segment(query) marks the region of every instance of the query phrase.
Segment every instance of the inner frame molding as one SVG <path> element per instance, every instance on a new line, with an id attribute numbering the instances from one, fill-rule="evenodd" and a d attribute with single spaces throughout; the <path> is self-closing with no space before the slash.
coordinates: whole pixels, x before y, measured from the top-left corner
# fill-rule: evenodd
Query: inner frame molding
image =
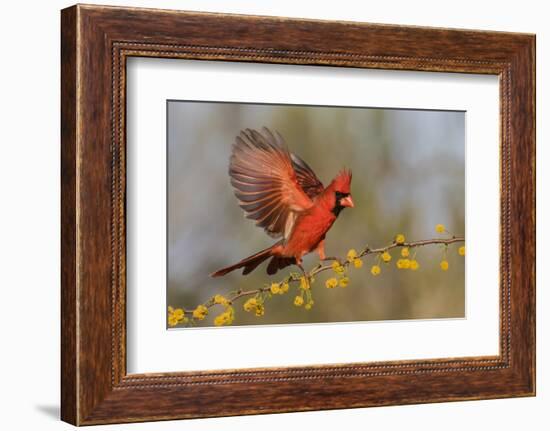
<path id="1" fill-rule="evenodd" d="M 80 5 L 62 10 L 62 411 L 62 419 L 73 424 L 90 424 L 370 406 L 535 395 L 535 249 L 534 36 L 518 34 L 212 14 Z M 126 374 L 126 206 L 126 59 L 137 56 L 183 59 L 340 66 L 361 68 L 496 74 L 500 81 L 500 314 L 500 352 L 499 356 L 380 362 L 196 372 Z M 93 317 L 94 325 L 83 322 Z M 250 397 L 257 390 L 262 396 Z"/>

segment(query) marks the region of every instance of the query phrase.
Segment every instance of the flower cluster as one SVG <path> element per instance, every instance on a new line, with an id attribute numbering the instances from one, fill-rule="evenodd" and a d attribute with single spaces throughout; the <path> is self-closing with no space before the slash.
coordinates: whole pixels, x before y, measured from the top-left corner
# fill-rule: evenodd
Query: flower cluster
<path id="1" fill-rule="evenodd" d="M 330 267 L 333 271 L 337 277 L 331 277 L 325 281 L 325 288 L 332 289 L 338 286 L 344 288 L 348 286 L 350 280 L 347 275 L 346 270 L 347 266 L 352 265 L 356 268 L 361 268 L 363 264 L 355 249 L 350 249 L 347 254 L 347 261 L 343 264 L 338 261 L 333 262 Z"/>
<path id="2" fill-rule="evenodd" d="M 360 269 L 363 265 L 363 261 L 361 259 L 358 255 L 355 249 L 350 249 L 347 254 L 347 262 L 351 263 L 356 269 Z"/>
<path id="3" fill-rule="evenodd" d="M 168 325 L 172 327 L 176 326 L 181 323 L 187 323 L 188 319 L 185 315 L 184 310 L 180 308 L 176 308 L 176 309 L 170 306 L 168 308 Z"/>
<path id="4" fill-rule="evenodd" d="M 218 326 L 229 325 L 233 322 L 234 318 L 234 310 L 232 306 L 226 306 L 225 310 L 222 313 L 215 317 L 214 322 L 215 325 Z"/>
<path id="5" fill-rule="evenodd" d="M 199 304 L 195 309 L 192 314 L 194 319 L 199 320 L 203 320 L 208 314 L 208 309 L 205 305 Z"/>
<path id="6" fill-rule="evenodd" d="M 234 318 L 234 308 L 232 307 L 232 303 L 229 299 L 222 295 L 217 294 L 213 297 L 211 301 L 211 305 L 219 305 L 223 307 L 224 311 L 216 316 L 214 319 L 215 326 L 220 326 L 229 325 L 233 322 Z"/>
<path id="7" fill-rule="evenodd" d="M 396 236 L 395 243 L 401 246 L 400 253 L 400 258 L 396 262 L 396 267 L 399 269 L 409 269 L 414 271 L 418 270 L 420 266 L 418 262 L 415 258 L 416 254 L 416 249 L 413 256 L 411 256 L 411 245 L 405 245 L 405 237 L 402 233 Z M 380 255 L 380 259 L 385 263 L 389 263 L 392 258 L 389 252 L 386 250 Z M 380 271 L 373 270 L 373 275 L 377 275 Z"/>
<path id="8" fill-rule="evenodd" d="M 302 306 L 304 303 L 304 301 L 303 296 L 297 295 L 294 299 L 294 305 L 298 307 Z"/>
<path id="9" fill-rule="evenodd" d="M 281 295 L 288 292 L 289 288 L 289 284 L 288 281 L 285 281 L 281 283 L 272 283 L 270 286 L 270 290 L 271 294 L 276 295 Z"/>
<path id="10" fill-rule="evenodd" d="M 399 269 L 409 269 L 413 271 L 414 271 L 418 270 L 420 266 L 417 260 L 405 258 L 406 259 L 399 259 L 396 263 L 396 267 Z"/>
<path id="11" fill-rule="evenodd" d="M 221 295 L 218 294 L 213 297 L 213 302 L 214 304 L 218 304 L 224 306 L 228 306 L 230 305 L 230 301 L 228 299 Z"/>
<path id="12" fill-rule="evenodd" d="M 249 291 L 237 290 L 227 297 L 219 294 L 213 296 L 206 302 L 191 310 L 180 308 L 168 307 L 168 325 L 172 327 L 184 324 L 193 324 L 206 318 L 213 307 L 222 307 L 223 311 L 214 317 L 213 322 L 216 326 L 230 325 L 234 321 L 235 315 L 233 303 L 242 298 L 246 298 L 243 307 L 244 311 L 261 318 L 265 313 L 265 302 L 277 295 L 283 295 L 292 289 L 296 289 L 291 301 L 294 306 L 310 310 L 314 305 L 312 288 L 315 282 L 315 276 L 322 272 L 332 271 L 332 275 L 325 280 L 324 284 L 327 289 L 333 289 L 337 287 L 345 288 L 350 284 L 350 278 L 347 273 L 349 268 L 361 269 L 369 256 L 374 256 L 374 261 L 370 266 L 370 272 L 372 276 L 380 276 L 384 265 L 389 266 L 393 259 L 392 250 L 398 252 L 399 256 L 394 265 L 400 270 L 407 270 L 416 271 L 421 268 L 416 256 L 420 248 L 430 244 L 442 246 L 443 254 L 439 264 L 440 270 L 449 271 L 449 263 L 447 256 L 449 246 L 458 242 L 464 242 L 464 238 L 452 236 L 443 224 L 437 224 L 434 231 L 438 234 L 445 234 L 445 237 L 418 241 L 407 241 L 405 235 L 401 233 L 396 235 L 391 243 L 385 247 L 374 249 L 367 247 L 360 252 L 355 249 L 349 249 L 345 259 L 335 258 L 330 264 L 326 265 L 321 262 L 307 273 L 304 269 L 301 273 L 290 273 L 286 278 L 279 282 L 274 282 Z M 459 256 L 465 256 L 466 252 L 465 245 L 458 247 Z"/>
<path id="13" fill-rule="evenodd" d="M 258 317 L 263 316 L 265 311 L 265 308 L 262 301 L 255 297 L 249 299 L 244 303 L 243 307 L 245 311 L 253 313 Z"/>
<path id="14" fill-rule="evenodd" d="M 333 271 L 338 275 L 341 276 L 344 274 L 345 274 L 345 267 L 338 261 L 334 261 L 331 266 Z"/>
<path id="15" fill-rule="evenodd" d="M 330 289 L 334 288 L 338 286 L 338 282 L 337 278 L 332 277 L 332 278 L 327 279 L 325 283 L 326 288 Z"/>

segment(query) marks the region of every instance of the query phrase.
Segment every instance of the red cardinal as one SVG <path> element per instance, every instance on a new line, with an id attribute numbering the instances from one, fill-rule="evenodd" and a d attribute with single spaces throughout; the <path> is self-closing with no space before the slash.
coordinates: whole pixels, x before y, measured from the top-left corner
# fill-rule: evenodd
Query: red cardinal
<path id="1" fill-rule="evenodd" d="M 266 272 L 271 275 L 293 263 L 303 269 L 301 265 L 303 256 L 317 250 L 321 260 L 326 260 L 324 248 L 325 236 L 343 208 L 355 206 L 350 193 L 351 172 L 343 169 L 326 188 L 305 161 L 289 151 L 281 135 L 264 127 L 261 133 L 255 130 L 245 129 L 236 139 L 230 160 L 229 174 L 239 205 L 246 213 L 246 217 L 255 221 L 257 226 L 262 227 L 272 238 L 282 237 L 280 241 L 265 249 L 232 265 L 214 272 L 211 276 L 216 277 L 222 276 L 236 269 L 243 268 L 243 275 L 248 274 L 264 261 L 271 258 Z"/>

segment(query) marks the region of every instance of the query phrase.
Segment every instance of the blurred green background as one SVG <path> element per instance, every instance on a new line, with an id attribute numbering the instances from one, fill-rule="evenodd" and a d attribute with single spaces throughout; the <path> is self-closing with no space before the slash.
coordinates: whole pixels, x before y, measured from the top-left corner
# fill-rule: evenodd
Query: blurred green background
<path id="1" fill-rule="evenodd" d="M 390 243 L 397 233 L 403 233 L 409 241 L 436 237 L 433 226 L 442 222 L 453 235 L 465 234 L 465 116 L 464 112 L 195 102 L 168 101 L 168 306 L 192 308 L 218 293 L 227 295 L 231 290 L 259 288 L 271 280 L 280 281 L 288 272 L 287 268 L 271 278 L 265 273 L 266 262 L 247 277 L 237 271 L 216 279 L 208 277 L 211 272 L 233 263 L 270 245 L 275 242 L 249 220 L 245 219 L 232 190 L 227 172 L 232 143 L 241 129 L 267 127 L 280 132 L 290 149 L 308 162 L 326 186 L 343 166 L 353 170 L 352 193 L 356 208 L 344 210 L 327 235 L 327 255 L 344 256 L 350 248 L 379 247 Z M 292 305 L 294 290 L 285 295 L 277 295 L 267 302 L 264 316 L 258 317 L 244 311 L 241 303 L 237 304 L 233 325 L 299 323 L 465 317 L 465 265 L 454 244 L 448 250 L 449 271 L 443 272 L 438 266 L 444 251 L 435 245 L 420 248 L 416 256 L 421 268 L 417 271 L 397 270 L 398 250 L 392 250 L 393 261 L 388 265 L 382 265 L 382 273 L 374 278 L 369 271 L 375 258 L 369 256 L 362 269 L 350 269 L 350 285 L 346 288 L 325 289 L 324 284 L 329 272 L 319 276 L 313 287 L 314 306 L 310 311 Z M 309 268 L 317 263 L 317 254 L 305 257 L 305 267 Z M 214 312 L 199 324 L 211 327 Z"/>

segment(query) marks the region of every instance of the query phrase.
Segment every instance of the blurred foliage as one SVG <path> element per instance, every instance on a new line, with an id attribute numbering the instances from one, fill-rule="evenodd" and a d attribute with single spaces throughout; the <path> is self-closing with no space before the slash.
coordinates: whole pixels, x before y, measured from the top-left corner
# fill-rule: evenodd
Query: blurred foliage
<path id="1" fill-rule="evenodd" d="M 265 273 L 265 264 L 246 277 L 236 271 L 221 278 L 211 279 L 209 273 L 273 244 L 273 240 L 244 217 L 231 188 L 227 171 L 232 142 L 241 129 L 266 126 L 281 133 L 291 150 L 306 160 L 326 185 L 342 166 L 353 170 L 352 193 L 356 208 L 344 210 L 327 235 L 327 255 L 345 256 L 349 248 L 382 247 L 400 231 L 411 241 L 434 237 L 436 224 L 444 224 L 453 235 L 465 234 L 465 117 L 463 112 L 352 108 L 189 102 L 168 102 L 168 280 L 167 303 L 175 307 L 190 308 L 206 303 L 217 294 L 227 296 L 233 291 L 257 289 L 280 281 L 289 271 L 270 277 Z M 371 271 L 375 256 L 366 256 L 362 268 L 354 269 L 350 285 L 345 289 L 325 289 L 325 282 L 331 275 L 320 274 L 315 292 L 315 305 L 309 309 L 293 306 L 294 295 L 273 295 L 260 318 L 243 310 L 224 316 L 234 325 L 300 323 L 465 317 L 465 264 L 456 247 L 447 254 L 448 270 L 442 271 L 441 263 L 443 250 L 438 246 L 420 247 L 415 257 L 420 267 L 415 271 L 400 271 L 395 266 L 375 276 Z M 218 313 L 210 313 L 200 320 L 200 326 L 212 326 Z M 308 255 L 303 263 L 309 268 L 317 264 L 317 256 Z"/>

